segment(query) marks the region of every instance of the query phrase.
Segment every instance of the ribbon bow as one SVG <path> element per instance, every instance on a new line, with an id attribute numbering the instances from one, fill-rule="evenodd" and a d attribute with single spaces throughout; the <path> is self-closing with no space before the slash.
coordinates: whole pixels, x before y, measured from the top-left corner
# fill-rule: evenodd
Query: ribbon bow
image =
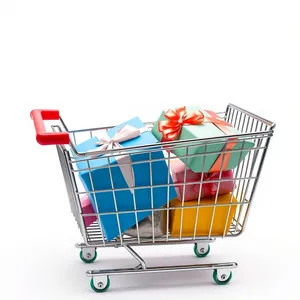
<path id="1" fill-rule="evenodd" d="M 232 127 L 229 123 L 220 118 L 217 114 L 212 111 L 206 110 L 209 116 L 205 116 L 199 109 L 188 115 L 185 106 L 174 109 L 176 110 L 169 109 L 163 116 L 169 120 L 163 120 L 158 122 L 158 130 L 162 135 L 161 142 L 176 140 L 179 136 L 181 132 L 183 126 L 188 125 L 199 125 L 203 123 L 212 123 L 222 131 L 226 135 L 230 135 L 231 133 L 227 127 Z M 230 160 L 230 152 L 220 154 L 215 162 L 210 169 L 209 172 L 213 172 L 220 171 L 223 164 L 222 170 L 226 170 Z M 228 151 L 232 150 L 237 143 L 237 140 L 233 138 L 229 138 L 224 147 L 223 151 Z M 223 159 L 224 154 L 224 163 L 222 163 Z"/>
<path id="2" fill-rule="evenodd" d="M 123 147 L 119 144 L 122 142 L 130 140 L 140 136 L 141 132 L 141 130 L 134 127 L 130 125 L 126 124 L 126 125 L 118 130 L 112 138 L 108 136 L 107 132 L 103 132 L 103 133 L 100 137 L 99 135 L 100 141 L 101 142 L 96 142 L 96 145 L 100 145 L 100 146 L 98 150 L 104 151 L 102 150 L 107 150 L 121 148 Z"/>
<path id="3" fill-rule="evenodd" d="M 147 128 L 143 128 L 139 129 L 127 124 L 118 130 L 112 138 L 109 137 L 106 131 L 101 132 L 99 136 L 100 141 L 95 144 L 101 146 L 96 150 L 101 150 L 101 151 L 113 149 L 121 149 L 124 147 L 119 143 L 133 139 L 137 137 L 142 133 L 148 130 Z M 135 186 L 135 182 L 134 173 L 131 164 L 131 159 L 129 153 L 124 153 L 123 155 L 119 155 L 115 157 L 124 178 L 127 184 L 130 189 L 131 193 L 133 193 L 133 187 Z M 93 149 L 89 151 L 96 151 Z M 120 151 L 121 153 L 125 151 Z"/>
<path id="4" fill-rule="evenodd" d="M 168 141 L 177 139 L 181 132 L 183 125 L 197 125 L 201 124 L 204 120 L 204 114 L 199 110 L 195 111 L 189 115 L 187 113 L 185 105 L 184 107 L 179 107 L 174 110 L 170 109 L 163 115 L 169 120 L 158 121 L 158 130 L 162 133 L 163 139 Z"/>

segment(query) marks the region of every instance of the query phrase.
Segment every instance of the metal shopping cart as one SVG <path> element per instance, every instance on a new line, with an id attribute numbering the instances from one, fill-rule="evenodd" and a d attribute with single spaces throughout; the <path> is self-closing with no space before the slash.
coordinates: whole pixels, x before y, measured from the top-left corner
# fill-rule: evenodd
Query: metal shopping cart
<path id="1" fill-rule="evenodd" d="M 230 150 L 239 153 L 239 162 L 233 173 L 234 186 L 230 194 L 230 200 L 224 204 L 218 202 L 220 185 L 228 179 L 223 179 L 220 171 L 220 176 L 211 181 L 218 187 L 211 203 L 203 202 L 200 197 L 193 205 L 183 201 L 175 207 L 169 202 L 164 206 L 159 208 L 149 207 L 150 215 L 150 226 L 153 234 L 144 238 L 139 227 L 141 225 L 136 217 L 135 236 L 119 231 L 119 236 L 111 240 L 107 240 L 101 226 L 101 217 L 111 213 L 98 212 L 87 214 L 82 213 L 81 198 L 85 195 L 90 195 L 99 192 L 92 187 L 90 190 L 83 189 L 78 175 L 77 160 L 82 159 L 88 163 L 88 171 L 91 171 L 90 161 L 101 155 L 108 158 L 108 167 L 110 171 L 114 166 L 110 164 L 109 158 L 120 155 L 120 149 L 114 149 L 90 152 L 81 152 L 77 150 L 78 141 L 90 138 L 112 127 L 106 127 L 77 130 L 69 130 L 57 110 L 33 110 L 31 114 L 36 130 L 38 143 L 45 145 L 56 145 L 70 203 L 71 209 L 82 235 L 84 242 L 75 245 L 80 249 L 80 258 L 87 263 L 92 263 L 97 257 L 97 248 L 106 247 L 123 247 L 138 261 L 138 265 L 132 268 L 89 270 L 85 274 L 91 278 L 90 285 L 95 292 L 105 292 L 110 286 L 110 275 L 140 274 L 181 271 L 212 270 L 215 282 L 219 284 L 226 284 L 231 280 L 232 274 L 231 269 L 236 268 L 238 263 L 233 262 L 185 265 L 149 267 L 143 259 L 132 247 L 139 246 L 162 246 L 176 244 L 194 244 L 194 253 L 199 257 L 205 257 L 210 251 L 210 244 L 218 238 L 237 237 L 244 231 L 249 211 L 260 175 L 265 157 L 275 124 L 267 120 L 229 103 L 225 112 L 217 114 L 223 119 L 229 123 L 240 132 L 239 134 L 205 139 L 193 139 L 182 141 L 163 142 L 155 145 L 163 148 L 165 161 L 170 171 L 172 160 L 177 159 L 173 154 L 173 150 L 178 147 L 186 149 L 185 159 L 195 156 L 205 158 L 209 154 L 205 151 L 199 154 L 190 154 L 189 149 L 200 144 L 204 146 L 206 150 L 208 146 L 221 142 L 225 145 L 234 139 L 241 141 L 243 146 L 238 150 Z M 155 150 L 151 144 L 137 147 L 128 147 L 121 150 L 130 153 L 149 153 L 149 160 L 145 161 L 151 165 L 156 160 L 150 155 Z M 184 233 L 184 219 L 188 210 L 193 210 L 195 216 L 192 229 L 188 233 Z M 210 209 L 209 219 L 206 231 L 198 232 L 202 211 Z M 218 213 L 221 209 L 225 210 L 222 231 L 214 231 L 214 222 Z M 155 233 L 155 217 L 158 212 L 162 218 L 160 224 L 163 228 L 163 233 L 159 237 Z M 191 184 L 199 184 L 200 192 L 204 183 L 203 176 L 196 182 L 186 181 L 186 170 L 183 184 L 183 200 L 186 187 Z M 170 228 L 170 221 L 174 216 L 176 211 L 180 226 L 176 235 Z M 52 125 L 53 132 L 46 132 L 43 120 L 57 120 L 57 124 Z M 134 202 L 135 209 L 128 211 L 118 211 L 117 205 L 114 213 L 118 219 L 123 213 L 140 213 Z M 250 140 L 253 142 L 253 148 L 247 149 L 248 153 L 243 160 L 242 158 L 245 143 Z M 94 216 L 98 219 L 89 226 L 85 226 L 84 217 Z M 175 185 L 169 180 L 165 185 L 168 190 Z M 214 154 L 224 155 L 225 148 Z M 152 128 L 153 123 L 144 123 L 147 128 Z M 111 192 L 115 195 L 117 189 L 112 188 Z M 150 189 L 155 187 L 151 179 Z M 115 186 L 111 176 L 111 186 Z M 134 192 L 139 187 L 133 187 Z"/>

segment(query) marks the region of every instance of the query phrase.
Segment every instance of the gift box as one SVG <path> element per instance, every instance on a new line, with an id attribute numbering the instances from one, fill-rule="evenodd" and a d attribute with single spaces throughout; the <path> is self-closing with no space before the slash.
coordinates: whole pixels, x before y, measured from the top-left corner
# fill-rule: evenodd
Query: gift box
<path id="1" fill-rule="evenodd" d="M 183 202 L 183 210 L 182 207 L 182 202 L 176 198 L 169 203 L 169 206 L 176 209 L 169 209 L 169 232 L 172 237 L 180 237 L 180 227 L 182 223 L 182 237 L 189 237 L 194 236 L 194 230 L 197 213 L 197 208 L 189 208 L 185 206 L 194 206 L 198 205 L 198 200 Z M 219 195 L 217 200 L 217 204 L 226 204 L 223 206 L 216 206 L 213 224 L 211 234 L 213 236 L 218 236 L 223 235 L 225 229 L 225 234 L 227 234 L 236 211 L 237 205 L 229 204 L 232 196 L 232 203 L 237 203 L 236 198 L 230 193 L 227 194 Z M 198 209 L 198 213 L 196 231 L 196 236 L 208 236 L 212 219 L 214 206 L 215 197 L 209 197 L 201 199 L 199 208 Z M 228 222 L 226 223 L 228 212 L 229 210 Z M 201 205 L 211 205 L 205 207 L 201 207 Z M 181 213 L 183 218 L 181 224 Z M 165 219 L 167 211 L 166 210 L 164 217 Z"/>
<path id="2" fill-rule="evenodd" d="M 81 204 L 82 212 L 84 214 L 94 214 L 95 212 L 90 200 L 91 199 L 87 196 L 85 196 L 80 200 Z M 86 228 L 90 226 L 91 224 L 97 220 L 97 217 L 95 216 L 84 216 L 84 223 Z"/>
<path id="3" fill-rule="evenodd" d="M 158 120 L 153 127 L 152 132 L 157 139 L 162 142 L 176 140 L 180 140 L 216 138 L 220 138 L 216 142 L 206 145 L 201 142 L 192 143 L 189 145 L 188 152 L 186 147 L 173 148 L 172 152 L 177 156 L 194 172 L 216 172 L 221 170 L 227 170 L 234 169 L 245 157 L 249 151 L 254 145 L 253 141 L 249 140 L 243 140 L 236 138 L 232 138 L 226 143 L 226 139 L 222 138 L 227 135 L 233 135 L 241 133 L 222 119 L 215 113 L 211 111 L 201 109 L 198 107 L 192 106 L 178 108 L 174 110 L 163 111 Z M 182 156 L 200 154 L 205 153 L 205 148 L 207 155 L 192 156 L 187 158 Z M 232 150 L 239 150 L 243 148 L 243 151 L 229 152 Z M 229 151 L 225 153 L 220 154 L 221 151 Z"/>
<path id="4" fill-rule="evenodd" d="M 152 238 L 154 232 L 154 237 L 159 237 L 163 235 L 164 235 L 161 222 L 162 216 L 162 212 L 160 211 L 155 211 L 153 212 L 153 216 L 152 218 L 152 213 L 147 217 L 138 223 L 138 227 L 135 225 L 123 233 L 126 235 L 133 237 L 138 237 L 138 230 L 140 238 Z"/>
<path id="5" fill-rule="evenodd" d="M 136 210 L 151 208 L 153 203 L 153 208 L 159 208 L 164 205 L 171 199 L 176 197 L 176 192 L 173 186 L 164 186 L 154 187 L 156 185 L 173 184 L 172 180 L 168 172 L 168 168 L 164 159 L 164 156 L 161 147 L 153 145 L 150 152 L 142 153 L 137 153 L 138 150 L 122 151 L 122 148 L 136 146 L 154 144 L 158 142 L 151 132 L 147 129 L 139 118 L 134 118 L 116 127 L 107 130 L 105 136 L 99 137 L 94 137 L 76 146 L 77 151 L 84 152 L 100 150 L 104 150 L 110 148 L 120 148 L 119 156 L 97 156 L 87 162 L 91 157 L 75 158 L 79 172 L 79 176 L 86 190 L 90 192 L 94 190 L 96 193 L 89 194 L 95 212 L 104 213 L 120 212 L 134 210 L 134 197 L 136 202 Z M 119 222 L 115 213 L 100 216 L 101 223 L 105 236 L 108 241 L 113 239 L 131 227 L 136 223 L 135 213 L 129 212 L 118 214 Z M 150 215 L 151 211 L 137 212 L 138 222 Z M 151 154 L 151 173 L 150 170 L 150 162 L 144 162 L 150 159 Z M 152 189 L 146 186 L 152 185 L 155 185 Z M 133 187 L 146 187 L 136 189 Z M 90 171 L 86 169 L 90 167 Z"/>
<path id="6" fill-rule="evenodd" d="M 184 193 L 184 201 L 194 200 L 198 200 L 200 189 L 200 182 L 202 178 L 202 183 L 201 194 L 200 198 L 206 197 L 215 196 L 218 190 L 218 195 L 228 193 L 233 191 L 235 185 L 234 183 L 233 174 L 232 170 L 224 171 L 222 172 L 221 177 L 222 180 L 231 180 L 229 181 L 221 181 L 218 189 L 218 182 L 209 182 L 215 180 L 219 180 L 220 172 L 204 173 L 196 173 L 189 169 L 181 160 L 177 159 L 173 159 L 170 164 L 172 176 L 177 194 L 177 199 L 182 200 Z"/>

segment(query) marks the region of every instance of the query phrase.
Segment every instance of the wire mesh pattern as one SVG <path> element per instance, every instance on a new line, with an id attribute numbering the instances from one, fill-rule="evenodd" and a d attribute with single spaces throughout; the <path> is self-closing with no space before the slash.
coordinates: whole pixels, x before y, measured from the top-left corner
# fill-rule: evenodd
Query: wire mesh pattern
<path id="1" fill-rule="evenodd" d="M 169 243 L 193 243 L 199 240 L 215 238 L 234 237 L 242 233 L 245 228 L 247 219 L 270 139 L 272 137 L 275 124 L 242 109 L 230 104 L 224 113 L 218 114 L 221 118 L 229 123 L 240 132 L 239 134 L 203 139 L 195 139 L 166 142 L 141 146 L 127 147 L 102 151 L 86 152 L 78 152 L 77 145 L 81 142 L 96 136 L 101 132 L 113 127 L 106 127 L 78 130 L 69 130 L 61 118 L 61 125 L 52 126 L 54 131 L 66 131 L 70 133 L 71 141 L 69 146 L 58 145 L 57 149 L 67 189 L 71 209 L 86 244 L 97 247 L 126 245 L 145 245 Z M 233 177 L 229 179 L 223 178 L 220 170 L 218 178 L 204 180 L 204 171 L 201 172 L 201 179 L 193 181 L 187 180 L 187 166 L 184 171 L 184 180 L 180 183 L 172 181 L 172 162 L 179 159 L 186 162 L 190 160 L 201 159 L 203 167 L 210 156 L 222 156 L 221 170 L 225 159 L 226 146 L 234 140 L 238 140 L 242 144 L 239 149 L 229 151 L 238 157 L 238 164 L 233 170 Z M 150 184 L 146 185 L 120 188 L 115 186 L 115 182 L 113 176 L 114 168 L 119 168 L 118 164 L 113 164 L 112 160 L 123 155 L 125 151 L 130 155 L 143 155 L 146 159 L 130 162 L 130 166 L 142 166 L 146 165 L 149 172 Z M 83 196 L 96 197 L 107 192 L 112 193 L 114 202 L 114 210 L 107 212 L 101 212 L 95 200 L 96 212 L 92 214 L 83 214 L 80 200 Z M 173 201 L 167 201 L 166 205 L 158 208 L 154 206 L 154 197 L 155 189 L 166 188 L 166 198 L 169 199 L 170 189 L 182 187 L 182 199 L 177 201 L 175 206 Z M 109 215 L 116 215 L 119 233 L 117 237 L 111 240 L 107 240 L 102 229 L 102 218 Z M 96 189 L 92 172 L 102 168 L 108 169 L 110 178 L 110 188 L 104 189 Z M 169 176 L 167 181 L 163 184 L 156 184 L 152 166 L 163 160 L 166 164 Z M 120 221 L 123 214 L 135 215 L 135 236 L 131 236 L 121 230 Z M 119 210 L 117 199 L 118 192 L 132 191 L 133 209 L 127 210 Z M 150 189 L 150 206 L 145 209 L 138 209 L 136 195 L 140 189 Z M 142 212 L 147 212 L 151 218 L 150 225 L 151 235 L 146 237 L 142 234 L 142 224 L 138 217 Z M 227 202 L 220 202 L 220 186 L 227 181 L 233 181 L 233 187 Z M 208 183 L 215 184 L 217 190 L 209 203 L 201 198 L 201 192 Z M 199 190 L 199 197 L 194 201 L 185 201 L 186 190 L 189 185 L 198 186 Z M 83 187 L 78 173 L 83 171 L 88 172 L 91 185 L 90 189 Z M 84 221 L 84 217 L 96 216 L 98 220 L 86 228 Z M 221 230 L 216 230 L 216 223 L 222 211 L 223 218 Z M 222 144 L 221 150 L 215 151 L 206 151 L 209 147 Z M 94 160 L 106 160 L 105 166 L 95 166 Z M 79 169 L 77 164 L 78 160 L 86 162 L 87 168 Z M 172 226 L 172 222 L 176 217 L 179 225 L 177 232 Z M 174 149 L 180 149 L 184 155 L 174 156 Z M 202 154 L 194 151 L 200 145 L 203 149 Z M 189 221 L 190 227 L 188 231 L 185 226 L 187 217 Z M 151 130 L 153 123 L 149 122 L 144 125 Z M 155 234 L 158 225 L 161 231 L 160 235 Z M 247 148 L 248 142 L 254 143 L 251 148 Z M 205 230 L 201 227 L 206 217 Z M 158 156 L 159 151 L 164 153 L 163 157 Z"/>

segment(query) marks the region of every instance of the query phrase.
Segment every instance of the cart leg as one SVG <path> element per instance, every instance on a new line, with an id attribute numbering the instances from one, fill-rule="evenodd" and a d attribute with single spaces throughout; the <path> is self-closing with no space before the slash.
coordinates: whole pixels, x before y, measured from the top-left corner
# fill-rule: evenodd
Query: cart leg
<path id="1" fill-rule="evenodd" d="M 142 269 L 146 269 L 146 264 L 145 262 L 139 254 L 138 256 L 138 253 L 132 249 L 129 245 L 124 245 L 124 247 L 139 263 L 140 264 L 136 266 L 137 269 L 142 268 Z"/>
<path id="2" fill-rule="evenodd" d="M 80 253 L 80 257 L 83 262 L 87 263 L 91 263 L 95 261 L 97 257 L 97 248 L 95 247 L 88 246 L 84 244 L 75 244 L 76 248 L 80 248 L 81 249 Z"/>
<path id="3" fill-rule="evenodd" d="M 203 242 L 199 243 L 199 242 L 194 244 L 194 252 L 196 256 L 200 258 L 204 257 L 208 255 L 210 251 L 210 246 L 208 242 L 204 243 Z"/>

